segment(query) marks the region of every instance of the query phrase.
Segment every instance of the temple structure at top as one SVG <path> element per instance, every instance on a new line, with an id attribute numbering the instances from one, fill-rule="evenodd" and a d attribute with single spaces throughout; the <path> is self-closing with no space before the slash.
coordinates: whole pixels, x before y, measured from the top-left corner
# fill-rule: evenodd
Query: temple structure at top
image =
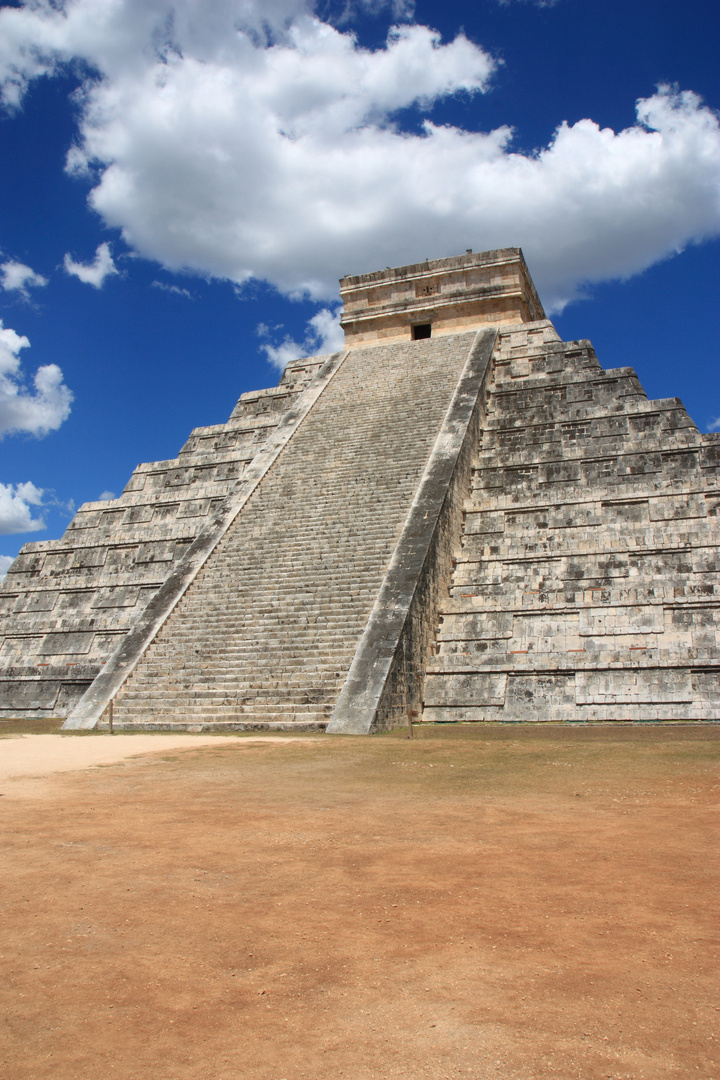
<path id="1" fill-rule="evenodd" d="M 602 369 L 588 340 L 562 342 L 544 312 L 518 248 L 453 257 L 341 279 L 345 348 L 336 354 L 293 361 L 275 388 L 242 395 L 226 423 L 195 429 L 175 459 L 137 465 L 120 498 L 83 504 L 61 539 L 25 545 L 0 588 L 0 717 L 63 717 L 67 728 L 202 729 L 302 728 L 362 734 L 407 723 L 697 721 L 720 720 L 719 434 L 701 434 L 677 398 L 648 400 L 631 366 Z"/>
<path id="2" fill-rule="evenodd" d="M 517 248 L 473 254 L 469 249 L 465 255 L 343 278 L 340 282 L 340 294 L 344 305 L 340 323 L 344 330 L 346 347 L 420 339 L 484 327 L 534 321 L 544 319 L 544 312 L 521 251 Z"/>

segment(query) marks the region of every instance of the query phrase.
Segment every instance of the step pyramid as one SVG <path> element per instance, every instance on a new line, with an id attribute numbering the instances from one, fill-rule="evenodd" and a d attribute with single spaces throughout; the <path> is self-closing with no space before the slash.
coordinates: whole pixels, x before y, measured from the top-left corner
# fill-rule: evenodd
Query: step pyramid
<path id="1" fill-rule="evenodd" d="M 700 434 L 677 399 L 649 402 L 631 368 L 602 370 L 588 341 L 563 343 L 547 321 L 519 250 L 505 248 L 342 279 L 344 351 L 295 361 L 275 388 L 242 396 L 227 423 L 194 430 L 176 459 L 139 465 L 119 499 L 83 505 L 60 540 L 25 545 L 0 588 L 0 716 L 63 716 L 66 728 L 181 729 L 203 730 L 299 728 L 361 734 L 409 722 L 719 720 L 718 524 L 720 436 Z"/>

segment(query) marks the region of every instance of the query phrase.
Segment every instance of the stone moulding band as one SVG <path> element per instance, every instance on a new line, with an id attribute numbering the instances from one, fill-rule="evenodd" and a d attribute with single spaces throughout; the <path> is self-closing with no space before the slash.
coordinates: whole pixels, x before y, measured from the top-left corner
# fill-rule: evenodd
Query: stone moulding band
<path id="1" fill-rule="evenodd" d="M 437 601 L 451 574 L 453 536 L 457 536 L 474 445 L 478 431 L 481 396 L 497 337 L 496 328 L 478 331 L 430 456 L 398 542 L 327 729 L 329 734 L 365 734 L 403 724 L 408 708 L 418 708 L 424 656 L 435 629 Z"/>
<path id="2" fill-rule="evenodd" d="M 109 704 L 114 698 L 205 563 L 347 357 L 349 350 L 343 350 L 328 359 L 290 409 L 286 412 L 266 443 L 249 465 L 235 489 L 228 495 L 212 519 L 200 533 L 140 616 L 136 624 L 109 658 L 106 664 L 63 724 L 63 730 L 92 729 L 97 725 Z"/>

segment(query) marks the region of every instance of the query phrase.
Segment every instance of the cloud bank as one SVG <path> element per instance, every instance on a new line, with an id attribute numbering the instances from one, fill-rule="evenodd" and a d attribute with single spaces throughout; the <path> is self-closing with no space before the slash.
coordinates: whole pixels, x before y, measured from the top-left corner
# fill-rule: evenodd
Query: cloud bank
<path id="1" fill-rule="evenodd" d="M 336 295 L 339 276 L 463 251 L 522 245 L 547 309 L 559 310 L 589 283 L 630 276 L 689 245 L 720 234 L 720 127 L 717 116 L 692 92 L 663 87 L 637 103 L 637 123 L 621 132 L 601 128 L 590 119 L 559 125 L 550 143 L 531 154 L 513 151 L 512 130 L 473 131 L 426 122 L 420 135 L 398 127 L 399 109 L 427 109 L 449 95 L 479 95 L 491 90 L 496 60 L 462 34 L 446 44 L 429 27 L 408 23 L 392 28 L 383 49 L 361 49 L 352 33 L 317 17 L 309 0 L 95 0 L 67 0 L 62 8 L 46 0 L 34 0 L 20 8 L 0 10 L 0 77 L 6 102 L 19 105 L 28 81 L 72 61 L 86 63 L 90 73 L 78 98 L 80 117 L 77 141 L 68 156 L 68 168 L 91 181 L 90 202 L 109 226 L 119 228 L 133 250 L 172 271 L 189 271 L 241 283 L 255 277 L 285 292 L 324 300 Z"/>
<path id="2" fill-rule="evenodd" d="M 45 529 L 45 523 L 42 518 L 32 518 L 33 507 L 38 507 L 42 505 L 44 492 L 29 481 L 15 485 L 0 483 L 0 535 L 5 535 L 35 531 Z M 0 569 L 3 569 L 3 577 L 9 563 L 3 567 L 0 559 Z M 3 561 L 8 557 L 2 557 Z"/>
<path id="3" fill-rule="evenodd" d="M 17 334 L 13 329 L 4 327 L 0 319 L 0 438 L 9 433 L 29 433 L 39 438 L 60 427 L 69 415 L 73 394 L 64 383 L 61 369 L 55 363 L 39 367 L 33 379 L 34 392 L 28 392 L 24 383 L 19 354 L 22 349 L 30 346 L 29 338 Z"/>

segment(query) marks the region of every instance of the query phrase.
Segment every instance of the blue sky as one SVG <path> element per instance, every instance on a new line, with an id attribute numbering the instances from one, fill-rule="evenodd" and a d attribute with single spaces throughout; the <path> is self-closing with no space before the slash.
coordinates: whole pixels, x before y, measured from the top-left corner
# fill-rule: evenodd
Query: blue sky
<path id="1" fill-rule="evenodd" d="M 26 540 L 59 537 L 78 505 L 121 490 L 137 462 L 174 457 L 193 426 L 226 421 L 240 392 L 276 383 L 284 358 L 337 347 L 338 276 L 494 246 L 522 246 L 544 302 L 563 338 L 591 337 L 604 367 L 633 365 L 652 397 L 680 396 L 702 431 L 720 426 L 718 378 L 720 230 L 720 14 L 716 0 L 506 0 L 475 0 L 465 3 L 293 0 L 38 0 L 0 5 L 0 76 L 4 105 L 0 120 L 0 556 L 12 557 Z"/>

